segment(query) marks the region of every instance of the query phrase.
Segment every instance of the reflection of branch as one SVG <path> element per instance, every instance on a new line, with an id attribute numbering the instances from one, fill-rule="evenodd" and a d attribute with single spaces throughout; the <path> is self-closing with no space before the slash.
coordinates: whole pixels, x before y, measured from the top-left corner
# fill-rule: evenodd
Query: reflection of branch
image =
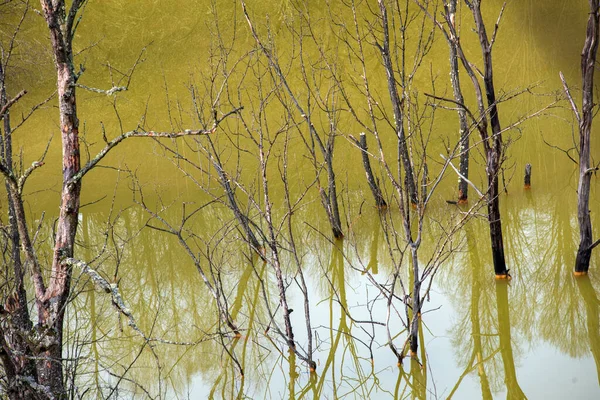
<path id="1" fill-rule="evenodd" d="M 129 326 L 137 332 L 147 342 L 157 342 L 165 344 L 182 345 L 195 345 L 205 340 L 201 340 L 198 342 L 177 342 L 156 338 L 147 337 L 138 326 L 130 308 L 125 303 L 116 284 L 111 284 L 105 279 L 95 270 L 86 263 L 80 260 L 73 258 L 66 258 L 62 261 L 68 266 L 80 268 L 83 273 L 89 276 L 95 286 L 100 288 L 106 293 L 111 295 L 113 304 L 119 312 L 127 317 L 129 321 Z"/>

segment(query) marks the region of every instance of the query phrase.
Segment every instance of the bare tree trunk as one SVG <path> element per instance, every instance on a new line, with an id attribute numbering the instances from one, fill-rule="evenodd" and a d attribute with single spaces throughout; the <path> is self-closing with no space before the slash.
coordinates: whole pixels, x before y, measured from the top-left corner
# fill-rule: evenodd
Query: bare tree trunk
<path id="1" fill-rule="evenodd" d="M 7 381 L 7 393 L 10 399 L 32 399 L 39 398 L 39 394 L 32 388 L 28 381 L 37 382 L 37 370 L 32 357 L 28 357 L 32 352 L 26 336 L 32 328 L 28 307 L 28 302 L 24 282 L 24 271 L 20 251 L 21 243 L 17 223 L 17 216 L 10 183 L 7 179 L 5 182 L 8 200 L 9 235 L 14 284 L 13 292 L 0 307 L 0 319 L 4 326 L 0 327 L 0 357 Z M 10 117 L 7 109 L 2 117 L 3 123 L 2 136 L 0 140 L 0 154 L 5 166 L 9 171 L 13 172 L 12 145 Z M 0 110 L 6 106 L 8 101 L 5 84 L 5 78 L 3 60 L 0 60 Z"/>
<path id="2" fill-rule="evenodd" d="M 460 173 L 458 187 L 458 200 L 459 204 L 465 204 L 468 200 L 468 190 L 469 162 L 469 142 L 470 134 L 467 119 L 466 111 L 464 107 L 458 106 L 460 141 L 460 156 L 459 169 Z M 455 101 L 459 104 L 464 104 L 464 99 L 460 84 L 456 43 L 446 37 L 448 42 L 450 55 L 449 54 L 450 64 L 450 77 Z M 454 24 L 455 19 L 457 0 L 450 0 L 447 5 L 447 13 L 450 21 Z M 453 30 L 457 31 L 455 24 Z"/>
<path id="3" fill-rule="evenodd" d="M 81 181 L 71 179 L 80 171 L 79 124 L 76 105 L 76 75 L 73 62 L 72 43 L 76 15 L 84 0 L 74 0 L 67 14 L 65 0 L 41 0 L 42 9 L 49 31 L 57 77 L 57 85 L 63 158 L 63 185 L 59 218 L 57 224 L 51 275 L 49 285 L 42 298 L 37 297 L 39 324 L 53 345 L 43 351 L 38 362 L 39 383 L 48 387 L 57 398 L 65 395 L 63 380 L 62 361 L 62 345 L 63 323 L 67 299 L 70 291 L 71 269 L 62 261 L 68 257 L 73 257 L 75 237 L 77 229 L 81 187 Z"/>
<path id="4" fill-rule="evenodd" d="M 386 74 L 388 89 L 392 105 L 394 116 L 400 156 L 405 173 L 405 180 L 410 201 L 414 206 L 418 202 L 415 178 L 406 140 L 404 129 L 404 117 L 402 111 L 402 102 L 398 92 L 394 70 L 390 52 L 390 43 L 387 9 L 383 0 L 379 0 L 379 5 L 383 30 L 383 45 L 377 45 L 381 53 Z M 397 178 L 402 181 L 401 177 Z"/>
<path id="5" fill-rule="evenodd" d="M 329 138 L 327 149 L 324 156 L 327 169 L 328 183 L 328 207 L 326 207 L 330 214 L 331 224 L 333 234 L 336 239 L 342 239 L 344 236 L 341 225 L 337 195 L 336 180 L 333 165 L 333 156 L 335 135 L 332 133 Z"/>
<path id="6" fill-rule="evenodd" d="M 367 144 L 366 134 L 364 132 L 360 134 L 360 139 L 356 140 L 351 137 L 354 141 L 357 146 L 361 151 L 362 155 L 363 165 L 365 170 L 367 181 L 372 193 L 375 200 L 376 206 L 380 209 L 385 209 L 387 206 L 387 204 L 376 180 L 371 167 L 370 162 Z"/>
<path id="7" fill-rule="evenodd" d="M 524 188 L 526 189 L 530 189 L 531 187 L 531 176 L 532 168 L 531 164 L 527 163 L 525 167 L 524 184 Z"/>
<path id="8" fill-rule="evenodd" d="M 499 199 L 498 182 L 500 171 L 503 146 L 500 124 L 496 102 L 493 78 L 492 48 L 494 39 L 489 41 L 480 8 L 480 0 L 475 0 L 468 4 L 472 12 L 475 22 L 483 55 L 484 67 L 484 83 L 492 132 L 491 144 L 486 151 L 487 162 L 486 171 L 488 178 L 488 220 L 490 227 L 490 232 L 493 260 L 496 277 L 501 279 L 509 277 L 504 254 Z"/>
<path id="9" fill-rule="evenodd" d="M 501 222 L 501 217 L 499 205 L 499 194 L 498 173 L 492 175 L 488 175 L 488 186 L 489 184 L 488 194 L 489 198 L 487 203 L 488 209 L 488 218 L 491 241 L 492 255 L 495 273 L 497 279 L 505 279 L 509 277 L 504 255 L 503 240 Z M 488 162 L 489 169 L 492 171 L 500 165 L 494 159 L 498 156 L 492 149 L 489 156 L 492 162 Z"/>
<path id="10" fill-rule="evenodd" d="M 421 282 L 419 274 L 418 253 L 416 246 L 412 245 L 411 248 L 411 255 L 414 279 L 413 283 L 412 304 L 412 309 L 413 313 L 410 328 L 410 347 L 411 355 L 416 357 L 418 348 L 419 326 L 419 321 L 421 317 L 421 301 L 420 294 Z"/>
<path id="11" fill-rule="evenodd" d="M 599 5 L 599 0 L 589 0 L 590 10 L 587 27 L 586 38 L 581 57 L 582 83 L 582 107 L 579 122 L 580 145 L 579 152 L 579 167 L 580 173 L 578 189 L 578 218 L 580 229 L 580 241 L 575 264 L 575 274 L 586 274 L 589 269 L 592 248 L 599 243 L 592 243 L 592 230 L 589 206 L 589 197 L 591 181 L 590 156 L 590 140 L 594 107 L 593 91 L 594 87 L 594 72 L 598 47 L 600 18 Z"/>

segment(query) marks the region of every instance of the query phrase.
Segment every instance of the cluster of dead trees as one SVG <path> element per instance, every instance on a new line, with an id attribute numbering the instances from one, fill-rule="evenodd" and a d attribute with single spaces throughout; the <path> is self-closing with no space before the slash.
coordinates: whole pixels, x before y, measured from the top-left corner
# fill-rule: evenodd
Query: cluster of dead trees
<path id="1" fill-rule="evenodd" d="M 383 279 L 364 269 L 368 281 L 379 290 L 387 305 L 388 345 L 401 363 L 406 353 L 417 354 L 422 306 L 437 270 L 455 249 L 454 235 L 482 207 L 486 207 L 495 277 L 509 280 L 502 231 L 500 179 L 507 150 L 502 134 L 544 111 L 540 110 L 502 127 L 498 105 L 503 100 L 495 89 L 492 50 L 499 32 L 504 5 L 494 24 L 484 23 L 481 0 L 464 0 L 463 17 L 470 16 L 481 51 L 481 60 L 468 58 L 457 16 L 458 0 L 409 0 L 394 2 L 378 0 L 376 8 L 354 0 L 343 4 L 349 21 L 332 12 L 327 25 L 334 28 L 335 43 L 353 58 L 350 72 L 320 33 L 308 10 L 298 5 L 296 19 L 286 24 L 293 49 L 280 49 L 268 30 L 266 34 L 242 0 L 241 5 L 248 34 L 255 49 L 240 59 L 230 60 L 235 39 L 227 46 L 221 36 L 214 36 L 216 61 L 211 66 L 210 93 L 217 93 L 204 104 L 197 88 L 191 88 L 196 119 L 191 130 L 156 132 L 141 127 L 106 138 L 98 153 L 82 164 L 76 93 L 84 86 L 78 82 L 84 72 L 77 67 L 73 45 L 87 0 L 41 0 L 39 9 L 45 20 L 56 73 L 56 102 L 59 115 L 62 152 L 62 187 L 50 266 L 38 253 L 35 242 L 40 229 L 33 224 L 24 206 L 23 191 L 29 176 L 45 164 L 43 157 L 26 169 L 13 157 L 12 136 L 16 130 L 9 111 L 27 92 L 7 87 L 6 77 L 19 27 L 31 6 L 24 3 L 22 20 L 3 43 L 0 64 L 0 114 L 2 134 L 0 168 L 6 186 L 8 217 L 2 231 L 6 268 L 0 308 L 0 359 L 2 364 L 4 392 L 12 399 L 70 397 L 64 374 L 63 330 L 74 268 L 78 268 L 107 293 L 134 329 L 144 336 L 116 288 L 76 256 L 76 240 L 82 188 L 86 175 L 126 138 L 171 138 L 159 143 L 181 173 L 194 181 L 196 175 L 214 172 L 220 189 L 194 182 L 230 210 L 235 221 L 233 228 L 249 246 L 249 260 L 269 315 L 260 322 L 314 372 L 317 368 L 311 325 L 311 301 L 295 232 L 296 214 L 304 205 L 304 199 L 317 191 L 335 242 L 350 234 L 341 203 L 334 160 L 335 144 L 345 137 L 361 152 L 366 178 L 376 206 L 382 210 L 380 218 L 393 266 L 391 275 Z M 582 104 L 579 109 L 564 78 L 564 90 L 577 120 L 580 131 L 578 209 L 581 238 L 575 269 L 577 275 L 588 272 L 592 250 L 600 241 L 593 241 L 588 198 L 594 166 L 590 166 L 590 137 L 594 111 L 593 82 L 599 34 L 600 13 L 598 0 L 592 0 L 582 61 Z M 239 338 L 241 330 L 232 316 L 218 266 L 211 261 L 210 251 L 198 251 L 198 243 L 206 243 L 187 223 L 207 205 L 189 211 L 184 204 L 181 222 L 173 223 L 145 201 L 142 187 L 134 186 L 136 202 L 149 214 L 147 226 L 175 236 L 198 270 L 219 311 L 221 339 L 227 334 Z M 429 204 L 443 177 L 455 172 L 458 176 L 457 202 L 464 206 L 455 218 L 450 219 L 429 260 L 423 263 L 419 254 Z M 434 77 L 424 91 L 417 79 L 429 73 L 424 66 L 439 33 L 447 40 L 452 98 L 438 94 Z M 435 114 L 449 109 L 458 114 L 457 136 L 444 155 L 431 155 Z M 302 145 L 314 176 L 298 191 L 291 190 L 290 148 Z M 303 345 L 297 342 L 288 298 L 291 285 L 302 295 L 306 338 Z M 480 148 L 485 160 L 485 188 L 479 189 L 469 178 L 469 153 L 474 148 Z M 251 186 L 245 183 L 240 166 L 225 156 L 234 147 L 238 154 L 251 154 L 259 177 Z M 404 345 L 396 344 L 389 319 L 398 302 L 407 312 L 402 321 L 409 336 Z M 208 161 L 207 167 L 182 154 L 174 143 L 180 137 L 194 153 Z M 120 83 L 106 90 L 91 89 L 111 96 L 128 88 L 135 65 Z M 277 302 L 273 304 L 265 268 L 274 278 Z M 252 80 L 255 97 L 251 103 L 241 82 Z M 274 204 L 272 191 L 283 190 L 284 205 Z M 380 64 L 373 66 L 366 61 L 375 53 Z M 385 95 L 376 89 L 381 83 L 385 74 Z M 359 126 L 360 135 L 347 130 Z M 465 98 L 475 98 L 473 105 L 466 104 Z M 478 195 L 469 197 L 469 185 Z M 236 361 L 241 376 L 244 368 Z M 233 360 L 236 352 L 227 350 Z M 230 79 L 239 72 L 241 79 Z"/>

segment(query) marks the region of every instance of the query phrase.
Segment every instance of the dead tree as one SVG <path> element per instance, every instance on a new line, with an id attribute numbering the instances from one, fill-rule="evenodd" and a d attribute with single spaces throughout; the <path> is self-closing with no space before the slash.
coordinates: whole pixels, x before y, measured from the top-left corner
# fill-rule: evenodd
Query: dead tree
<path id="1" fill-rule="evenodd" d="M 464 100 L 460 83 L 459 65 L 457 51 L 455 42 L 447 35 L 445 35 L 449 47 L 450 77 L 454 98 L 458 105 L 457 111 L 459 119 L 460 149 L 460 160 L 459 169 L 460 173 L 458 187 L 458 204 L 465 203 L 468 201 L 468 185 L 469 169 L 469 153 L 470 131 L 467 119 L 467 112 L 463 106 Z M 455 31 L 458 32 L 456 28 L 456 12 L 457 0 L 449 0 L 445 5 L 446 12 L 448 15 L 448 19 L 453 25 Z"/>
<path id="2" fill-rule="evenodd" d="M 579 127 L 579 170 L 578 199 L 578 219 L 580 230 L 580 242 L 576 256 L 574 274 L 579 275 L 584 275 L 588 273 L 592 250 L 599 244 L 600 240 L 593 242 L 593 236 L 589 205 L 591 174 L 599 169 L 590 165 L 590 145 L 592 122 L 595 111 L 594 96 L 594 71 L 596 67 L 596 63 L 600 26 L 600 12 L 598 0 L 589 0 L 590 11 L 587 26 L 585 43 L 581 54 L 582 96 L 581 113 L 577 107 L 561 72 L 561 79 L 567 96 L 577 120 Z"/>
<path id="3" fill-rule="evenodd" d="M 501 217 L 499 203 L 499 181 L 504 153 L 504 147 L 494 85 L 493 73 L 492 50 L 504 8 L 502 7 L 491 38 L 489 38 L 481 12 L 481 0 L 464 1 L 472 14 L 482 53 L 483 63 L 483 90 L 473 66 L 464 53 L 457 29 L 454 23 L 455 15 L 451 13 L 452 9 L 447 7 L 443 15 L 445 24 L 437 20 L 427 9 L 427 2 L 414 1 L 426 12 L 436 25 L 452 43 L 463 66 L 472 83 L 477 105 L 477 115 L 467 109 L 465 105 L 453 100 L 436 98 L 440 100 L 450 101 L 466 111 L 480 135 L 486 163 L 487 189 L 486 194 L 492 254 L 495 274 L 497 279 L 510 279 L 506 265 L 502 232 Z"/>
<path id="4" fill-rule="evenodd" d="M 384 0 L 378 0 L 383 34 L 380 44 L 376 44 L 382 56 L 382 61 L 386 74 L 388 90 L 394 117 L 395 130 L 397 135 L 399 156 L 402 161 L 407 189 L 408 194 L 411 204 L 416 205 L 418 201 L 417 196 L 416 180 L 410 158 L 404 126 L 403 103 L 406 99 L 404 95 L 406 88 L 406 72 L 404 66 L 404 55 L 402 55 L 401 66 L 394 65 L 390 48 L 390 39 L 389 22 L 386 5 Z M 403 90 L 401 98 L 398 92 L 396 71 L 400 66 L 400 82 Z M 404 16 L 400 15 L 401 23 L 406 24 L 409 15 Z M 402 40 L 405 40 L 404 32 L 401 32 Z M 406 29 L 405 25 L 402 29 Z"/>
<path id="5" fill-rule="evenodd" d="M 252 21 L 249 15 L 244 1 L 241 1 L 242 8 L 251 33 L 261 53 L 265 56 L 274 75 L 280 80 L 283 92 L 288 96 L 292 104 L 292 108 L 296 109 L 302 119 L 306 124 L 311 140 L 316 146 L 322 157 L 327 176 L 327 189 L 319 188 L 322 202 L 330 223 L 333 235 L 336 239 L 340 239 L 344 237 L 339 210 L 338 197 L 335 173 L 333 165 L 334 148 L 336 132 L 335 131 L 335 124 L 331 124 L 332 132 L 329 132 L 325 140 L 320 135 L 315 126 L 315 122 L 312 117 L 310 101 L 308 105 L 302 105 L 297 94 L 292 90 L 276 56 L 272 48 L 264 44 L 253 25 Z M 306 144 L 311 154 L 316 170 L 316 153 L 313 145 Z M 308 84 L 307 77 L 305 77 L 305 83 Z"/>
<path id="6" fill-rule="evenodd" d="M 32 330 L 33 326 L 28 307 L 28 300 L 25 283 L 25 266 L 20 252 L 21 242 L 18 227 L 16 223 L 17 212 L 23 213 L 22 203 L 19 197 L 10 196 L 15 184 L 15 180 L 5 180 L 6 191 L 8 195 L 8 228 L 6 239 L 8 243 L 9 258 L 12 265 L 12 270 L 5 273 L 11 274 L 12 284 L 8 286 L 8 293 L 3 293 L 3 304 L 0 304 L 0 359 L 7 382 L 6 393 L 10 399 L 29 399 L 44 398 L 44 393 L 40 393 L 36 390 L 37 374 L 36 364 L 33 358 L 22 356 L 32 354 L 33 350 L 28 340 L 28 335 Z M 6 85 L 6 69 L 9 65 L 8 61 L 11 55 L 14 41 L 27 12 L 27 7 L 23 13 L 23 18 L 15 30 L 11 42 L 6 49 L 2 46 L 2 58 L 0 58 L 0 119 L 2 123 L 0 130 L 2 134 L 0 141 L 0 168 L 5 175 L 9 173 L 14 179 L 12 145 L 12 130 L 9 111 L 11 106 L 16 103 L 25 92 L 21 92 L 13 98 L 8 97 Z"/>
<path id="7" fill-rule="evenodd" d="M 42 260 L 36 255 L 30 227 L 23 203 L 23 190 L 28 177 L 43 164 L 43 159 L 35 162 L 23 172 L 13 167 L 12 152 L 10 145 L 11 128 L 7 111 L 25 92 L 9 99 L 4 84 L 6 61 L 2 61 L 2 105 L 0 113 L 4 122 L 3 153 L 0 162 L 0 172 L 4 176 L 11 205 L 11 238 L 14 253 L 12 258 L 15 281 L 15 292 L 9 296 L 9 307 L 3 307 L 1 312 L 8 314 L 0 331 L 2 351 L 1 361 L 9 379 L 9 392 L 13 398 L 64 398 L 66 394 L 63 373 L 63 325 L 67 303 L 70 293 L 73 260 L 78 220 L 82 180 L 109 152 L 125 139 L 136 137 L 159 137 L 174 138 L 192 135 L 203 135 L 215 132 L 220 121 L 216 116 L 212 125 L 206 129 L 175 132 L 154 132 L 137 129 L 123 133 L 112 140 L 105 139 L 106 145 L 82 167 L 80 157 L 79 122 L 77 108 L 76 91 L 81 72 L 75 70 L 73 41 L 85 0 L 75 0 L 68 6 L 64 0 L 41 0 L 42 13 L 47 23 L 55 69 L 62 148 L 62 186 L 59 215 L 56 224 L 52 261 L 48 276 L 43 273 Z M 36 322 L 35 327 L 27 308 L 30 298 L 34 301 Z M 31 285 L 24 284 L 24 270 L 30 271 Z M 116 87 L 102 93 L 113 94 L 125 88 Z M 17 251 L 17 241 L 23 253 L 18 255 Z M 27 287 L 32 287 L 33 295 L 27 293 Z"/>
<path id="8" fill-rule="evenodd" d="M 483 56 L 484 70 L 484 84 L 491 126 L 491 135 L 482 135 L 486 160 L 486 172 L 488 179 L 488 219 L 492 249 L 492 255 L 496 277 L 500 279 L 505 279 L 509 277 L 505 259 L 501 223 L 499 189 L 499 178 L 503 148 L 502 132 L 497 107 L 493 76 L 492 47 L 496 37 L 498 22 L 490 42 L 487 33 L 480 7 L 481 0 L 475 0 L 471 2 L 466 2 L 473 15 Z M 476 89 L 476 94 L 481 116 L 485 115 L 481 92 Z M 463 65 L 466 69 L 466 58 L 461 50 Z M 472 80 L 475 86 L 476 78 L 473 74 Z M 455 27 L 450 27 L 452 31 L 456 32 Z M 483 119 L 482 123 L 487 124 L 487 120 Z M 481 132 L 487 126 L 481 126 Z M 502 15 L 503 7 L 498 21 Z"/>
<path id="9" fill-rule="evenodd" d="M 378 182 L 373 173 L 371 166 L 367 144 L 366 134 L 364 132 L 359 135 L 360 136 L 358 141 L 354 137 L 350 136 L 350 138 L 354 143 L 361 151 L 362 155 L 363 165 L 366 174 L 366 178 L 375 201 L 376 206 L 380 209 L 384 209 L 387 208 L 387 204 L 379 186 Z"/>
<path id="10" fill-rule="evenodd" d="M 524 188 L 526 189 L 530 189 L 531 187 L 531 173 L 532 168 L 531 164 L 527 163 L 525 167 L 524 180 Z"/>
<path id="11" fill-rule="evenodd" d="M 373 155 L 384 171 L 384 176 L 393 188 L 388 205 L 400 211 L 400 222 L 395 222 L 391 214 L 381 214 L 383 229 L 393 268 L 384 285 L 367 271 L 362 271 L 381 292 L 387 303 L 387 318 L 385 324 L 388 331 L 388 345 L 401 364 L 405 354 L 409 353 L 416 357 L 420 339 L 421 311 L 433 278 L 443 262 L 454 249 L 451 238 L 481 204 L 477 201 L 474 207 L 459 218 L 450 220 L 444 233 L 434 245 L 434 255 L 428 260 L 422 260 L 420 252 L 427 209 L 436 189 L 452 159 L 458 156 L 460 143 L 456 144 L 444 162 L 428 176 L 427 169 L 428 149 L 433 129 L 436 107 L 425 99 L 416 82 L 422 65 L 434 42 L 434 30 L 426 15 L 409 7 L 410 1 L 389 3 L 382 0 L 372 21 L 362 21 L 360 16 L 368 10 L 368 6 L 353 1 L 348 5 L 353 15 L 353 29 L 348 29 L 346 21 L 333 17 L 332 26 L 339 28 L 337 39 L 347 47 L 347 52 L 352 55 L 353 72 L 361 80 L 351 81 L 335 75 L 334 68 L 328 67 L 343 100 L 345 109 L 361 127 L 374 136 L 377 145 Z M 394 313 L 398 312 L 396 302 L 402 303 L 406 316 L 402 318 L 402 323 L 409 336 L 403 346 L 396 345 L 389 327 Z M 398 141 L 398 170 L 387 158 L 381 137 L 387 126 L 395 130 Z M 382 56 L 382 65 L 388 76 L 384 77 L 367 62 L 369 53 L 364 44 L 373 44 L 372 52 Z M 384 96 L 392 99 L 391 112 L 387 114 L 383 106 L 386 102 L 372 89 L 379 79 L 384 79 L 388 89 Z M 413 53 L 406 50 L 408 41 L 407 32 L 411 23 L 417 25 L 417 35 L 411 40 L 418 45 Z M 398 108 L 394 106 L 394 99 L 400 99 L 397 103 L 401 108 L 401 116 L 405 125 L 402 131 L 405 136 L 404 141 L 397 135 L 400 130 Z M 423 182 L 415 187 L 414 202 L 405 165 L 410 165 L 414 183 Z M 407 164 L 402 157 L 402 144 L 407 145 Z M 393 58 L 395 67 L 389 70 L 388 54 Z M 409 269 L 409 281 L 402 278 L 405 268 Z M 318 42 L 318 34 L 310 33 L 314 41 Z M 389 72 L 393 72 L 393 86 L 389 81 Z M 397 33 L 385 27 L 400 27 Z M 366 118 L 360 111 L 363 107 L 367 112 Z M 435 81 L 430 84 L 435 91 Z"/>

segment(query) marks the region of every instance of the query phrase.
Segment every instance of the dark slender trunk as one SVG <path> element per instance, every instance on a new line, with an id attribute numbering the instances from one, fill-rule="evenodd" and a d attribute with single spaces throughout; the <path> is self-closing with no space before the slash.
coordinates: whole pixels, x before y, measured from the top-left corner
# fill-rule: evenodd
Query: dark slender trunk
<path id="1" fill-rule="evenodd" d="M 487 160 L 486 171 L 488 178 L 488 219 L 490 230 L 494 267 L 497 278 L 509 278 L 504 255 L 499 198 L 498 185 L 503 147 L 500 123 L 496 101 L 493 76 L 492 45 L 488 39 L 480 8 L 480 0 L 476 0 L 471 3 L 471 10 L 473 14 L 483 55 L 484 67 L 484 83 L 492 132 L 491 144 L 487 150 Z"/>
<path id="2" fill-rule="evenodd" d="M 575 274 L 586 274 L 589 270 L 592 248 L 592 228 L 589 207 L 589 197 L 591 182 L 590 157 L 590 140 L 594 107 L 593 91 L 594 87 L 594 72 L 598 47 L 600 16 L 598 0 L 589 0 L 590 8 L 585 42 L 581 57 L 582 83 L 582 110 L 579 125 L 580 142 L 579 153 L 579 166 L 580 172 L 578 190 L 578 218 L 580 230 L 580 242 L 576 256 L 575 269 Z"/>
<path id="3" fill-rule="evenodd" d="M 460 174 L 458 186 L 458 202 L 464 205 L 468 200 L 468 185 L 467 181 L 469 174 L 469 142 L 470 134 L 467 119 L 466 110 L 459 106 L 458 110 L 459 122 L 460 144 L 460 157 L 459 168 Z M 454 98 L 458 104 L 464 104 L 464 98 L 461 90 L 459 72 L 457 51 L 455 42 L 448 40 L 449 49 L 450 71 L 450 76 Z M 449 20 L 453 23 L 455 20 L 456 6 L 457 0 L 449 0 L 447 7 Z"/>
<path id="4" fill-rule="evenodd" d="M 499 199 L 499 187 L 498 176 L 497 173 L 491 176 L 488 176 L 488 186 L 489 184 L 488 194 L 489 198 L 487 203 L 488 209 L 488 218 L 491 242 L 492 254 L 495 274 L 498 279 L 508 278 L 509 277 L 506 265 L 504 252 Z M 496 154 L 492 154 L 488 156 L 492 165 L 491 170 L 497 171 L 498 167 L 493 165 Z"/>
<path id="5" fill-rule="evenodd" d="M 383 45 L 379 47 L 383 61 L 383 65 L 385 69 L 388 87 L 395 123 L 401 161 L 405 172 L 405 180 L 410 201 L 412 204 L 416 205 L 418 200 L 414 173 L 409 154 L 404 128 L 404 119 L 402 109 L 402 102 L 398 92 L 392 59 L 391 60 L 389 32 L 387 10 L 383 0 L 379 0 L 380 9 L 383 29 Z M 397 179 L 402 180 L 400 176 Z"/>
<path id="6" fill-rule="evenodd" d="M 333 234 L 336 239 L 342 239 L 344 236 L 341 226 L 341 222 L 338 203 L 335 175 L 333 165 L 333 139 L 332 137 L 325 159 L 327 168 L 328 180 L 328 195 L 331 224 Z"/>
<path id="7" fill-rule="evenodd" d="M 524 182 L 524 188 L 526 189 L 530 189 L 531 187 L 531 176 L 532 168 L 531 164 L 527 163 L 525 167 Z"/>
<path id="8" fill-rule="evenodd" d="M 420 293 L 421 283 L 419 277 L 418 252 L 416 247 L 411 247 L 411 252 L 413 279 L 412 308 L 413 314 L 410 329 L 410 347 L 411 355 L 417 356 L 419 331 L 419 321 L 421 317 L 421 304 Z"/>
<path id="9" fill-rule="evenodd" d="M 372 193 L 377 207 L 383 209 L 387 207 L 387 204 L 376 180 L 371 167 L 370 162 L 368 151 L 366 134 L 361 132 L 359 141 L 356 141 L 356 144 L 360 149 L 362 153 L 362 158 L 368 184 Z"/>
<path id="10" fill-rule="evenodd" d="M 513 353 L 512 346 L 510 320 L 510 313 L 508 301 L 508 291 L 509 283 L 505 281 L 498 281 L 496 284 L 496 296 L 498 315 L 498 329 L 500 345 L 500 351 L 504 367 L 504 373 L 505 385 L 507 392 L 507 399 L 525 399 L 527 398 L 520 387 L 517 378 Z"/>

